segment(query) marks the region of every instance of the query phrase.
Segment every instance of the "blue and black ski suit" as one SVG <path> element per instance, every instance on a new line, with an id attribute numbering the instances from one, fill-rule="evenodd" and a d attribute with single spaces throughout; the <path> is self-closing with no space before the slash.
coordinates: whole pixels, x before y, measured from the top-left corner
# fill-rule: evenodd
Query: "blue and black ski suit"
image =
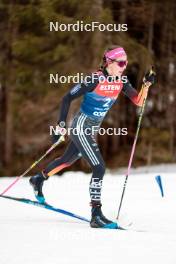
<path id="1" fill-rule="evenodd" d="M 71 127 L 73 129 L 70 135 L 70 142 L 64 154 L 50 163 L 43 172 L 47 177 L 55 174 L 64 168 L 69 166 L 82 157 L 89 163 L 93 172 L 89 188 L 91 201 L 100 202 L 101 198 L 101 192 L 103 177 L 105 173 L 105 164 L 96 141 L 95 136 L 106 114 L 110 109 L 118 97 L 121 92 L 130 98 L 136 105 L 140 105 L 142 93 L 137 93 L 128 80 L 125 82 L 114 80 L 108 74 L 106 70 L 104 70 L 90 76 L 90 81 L 75 85 L 63 98 L 62 101 L 58 123 L 62 122 L 66 122 L 67 115 L 69 110 L 70 104 L 73 100 L 83 95 L 83 99 L 79 111 L 74 118 Z M 94 133 L 86 133 L 88 131 L 97 131 Z M 75 129 L 80 133 L 74 133 Z M 95 130 L 91 129 L 96 126 Z"/>

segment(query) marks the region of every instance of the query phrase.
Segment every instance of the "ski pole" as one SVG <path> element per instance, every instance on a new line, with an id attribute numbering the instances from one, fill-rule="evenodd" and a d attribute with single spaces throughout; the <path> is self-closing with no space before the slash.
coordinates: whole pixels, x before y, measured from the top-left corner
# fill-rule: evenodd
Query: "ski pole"
<path id="1" fill-rule="evenodd" d="M 58 141 L 53 144 L 45 153 L 43 156 L 42 156 L 29 167 L 24 173 L 19 176 L 4 190 L 0 195 L 3 195 L 10 189 L 24 176 L 32 169 L 46 156 L 58 145 L 65 140 L 64 136 L 61 136 Z"/>
<path id="2" fill-rule="evenodd" d="M 129 161 L 127 171 L 125 178 L 124 185 L 123 184 L 123 189 L 120 202 L 118 210 L 117 219 L 118 221 L 119 217 L 121 208 L 125 192 L 128 179 L 130 172 L 131 166 L 133 159 L 135 150 L 138 137 L 139 132 L 141 125 L 141 123 L 144 111 L 146 103 L 146 101 L 148 93 L 147 93 L 146 97 L 144 99 L 143 103 L 139 117 L 138 121 L 137 128 L 136 132 L 135 137 L 132 148 Z M 150 75 L 154 73 L 153 70 L 153 66 L 152 69 L 150 71 Z M 145 86 L 146 84 L 144 83 L 143 85 Z"/>

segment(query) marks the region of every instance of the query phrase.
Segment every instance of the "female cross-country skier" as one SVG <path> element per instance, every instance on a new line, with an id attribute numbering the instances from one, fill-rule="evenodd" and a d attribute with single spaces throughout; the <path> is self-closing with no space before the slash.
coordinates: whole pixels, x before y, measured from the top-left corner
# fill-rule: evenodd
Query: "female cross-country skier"
<path id="1" fill-rule="evenodd" d="M 101 208 L 101 192 L 103 177 L 105 173 L 105 164 L 96 142 L 95 135 L 97 133 L 86 133 L 86 131 L 93 131 L 93 127 L 100 127 L 101 124 L 105 116 L 119 96 L 121 92 L 131 99 L 134 104 L 141 107 L 146 96 L 150 85 L 154 83 L 154 75 L 145 74 L 145 84 L 138 94 L 126 78 L 124 83 L 122 80 L 123 73 L 127 66 L 127 55 L 125 51 L 122 47 L 116 46 L 105 51 L 101 68 L 96 74 L 92 74 L 89 79 L 90 80 L 76 85 L 64 96 L 62 100 L 58 122 L 59 127 L 63 127 L 66 122 L 67 115 L 72 101 L 81 96 L 84 96 L 79 111 L 75 116 L 71 126 L 70 142 L 64 154 L 50 163 L 45 169 L 29 179 L 34 191 L 35 195 L 38 201 L 44 203 L 45 199 L 42 190 L 44 181 L 64 168 L 69 166 L 82 157 L 88 162 L 92 170 L 92 176 L 89 187 L 91 203 L 91 217 L 90 226 L 94 228 L 118 228 L 118 224 L 107 219 L 103 214 Z M 80 133 L 74 133 L 75 129 Z M 60 136 L 58 134 L 57 139 L 58 140 Z"/>

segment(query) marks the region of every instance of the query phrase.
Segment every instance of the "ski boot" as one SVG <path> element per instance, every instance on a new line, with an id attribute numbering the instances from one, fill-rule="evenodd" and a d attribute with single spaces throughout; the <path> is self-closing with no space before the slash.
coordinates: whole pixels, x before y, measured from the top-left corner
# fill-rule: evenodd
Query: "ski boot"
<path id="1" fill-rule="evenodd" d="M 103 214 L 101 210 L 102 203 L 101 205 L 101 203 L 93 202 L 91 204 L 92 207 L 91 212 L 92 216 L 91 217 L 90 226 L 93 228 L 104 228 L 113 229 L 117 229 L 119 228 L 117 223 L 111 221 L 106 218 Z"/>
<path id="2" fill-rule="evenodd" d="M 29 182 L 33 188 L 36 199 L 41 203 L 45 203 L 45 198 L 43 194 L 42 189 L 44 181 L 48 179 L 47 175 L 46 177 L 42 172 L 40 172 L 36 175 L 32 176 L 29 180 Z"/>

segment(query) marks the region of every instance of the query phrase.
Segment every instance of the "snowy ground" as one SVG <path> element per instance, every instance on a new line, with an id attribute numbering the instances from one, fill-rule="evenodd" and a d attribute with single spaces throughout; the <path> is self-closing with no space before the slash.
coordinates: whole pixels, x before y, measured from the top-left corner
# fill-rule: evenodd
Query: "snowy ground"
<path id="1" fill-rule="evenodd" d="M 113 264 L 117 263 L 124 264 L 132 263 L 139 264 L 157 264 L 176 264 L 176 172 L 167 170 L 164 172 L 164 166 L 154 170 L 154 173 L 150 172 L 140 173 L 140 170 L 130 176 L 122 208 L 121 221 L 125 223 L 129 221 L 133 221 L 132 230 L 127 231 L 91 229 L 88 224 L 44 209 L 0 198 L 0 264 L 66 264 L 64 263 L 73 264 Z M 44 192 L 47 198 L 47 202 L 57 207 L 69 210 L 73 212 L 89 218 L 90 216 L 88 186 L 91 175 L 85 175 L 80 172 L 69 172 L 60 177 L 53 177 L 44 185 Z M 102 198 L 104 214 L 113 220 L 116 216 L 124 180 L 124 176 L 115 177 L 115 171 L 111 176 L 108 172 L 104 179 L 103 194 Z M 21 197 L 34 198 L 31 188 L 28 184 L 28 178 L 20 180 L 7 194 Z M 155 180 L 155 177 L 162 168 L 161 174 L 165 193 L 165 197 L 161 198 L 160 192 Z M 13 180 L 10 178 L 0 178 L 0 192 Z"/>

